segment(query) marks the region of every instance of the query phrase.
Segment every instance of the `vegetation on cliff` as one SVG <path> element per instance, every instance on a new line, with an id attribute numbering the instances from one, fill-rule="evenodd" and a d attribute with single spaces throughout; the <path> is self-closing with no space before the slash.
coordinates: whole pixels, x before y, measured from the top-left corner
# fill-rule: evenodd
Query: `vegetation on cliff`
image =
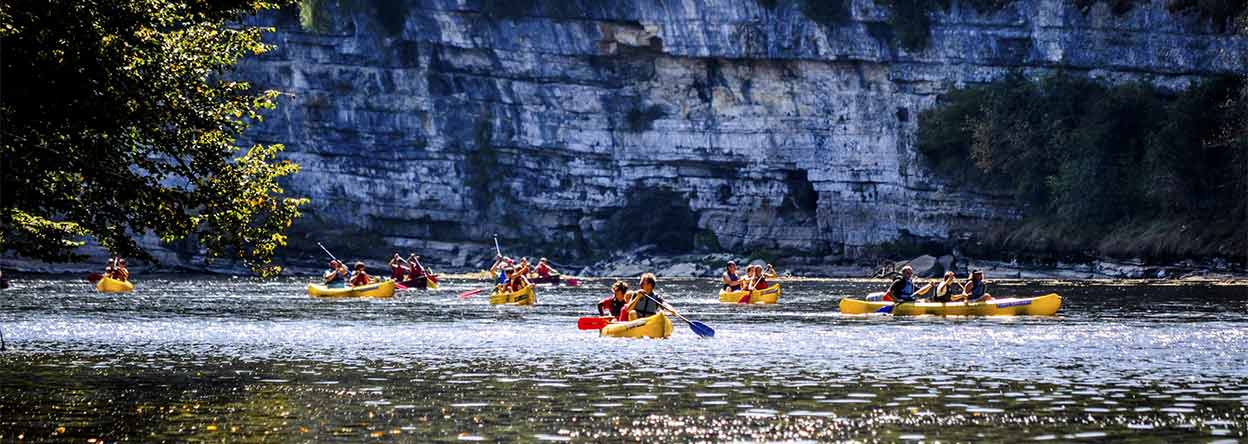
<path id="1" fill-rule="evenodd" d="M 918 148 L 937 171 L 957 184 L 974 187 L 1011 189 L 1027 213 L 1021 226 L 1008 227 L 990 237 L 988 250 L 999 248 L 1066 253 L 1093 253 L 1160 258 L 1242 254 L 1248 247 L 1243 231 L 1248 215 L 1248 83 L 1236 78 L 1210 80 L 1177 94 L 1142 83 L 1108 86 L 1080 77 L 1058 75 L 1033 81 L 1014 75 L 993 83 L 950 91 L 937 107 L 920 114 Z"/>
<path id="2" fill-rule="evenodd" d="M 260 40 L 263 29 L 236 25 L 240 17 L 282 6 L 278 3 L 250 0 L 188 1 L 166 0 L 38 1 L 18 0 L 0 5 L 0 46 L 3 50 L 0 96 L 0 162 L 3 168 L 0 219 L 0 250 L 54 262 L 80 259 L 75 250 L 89 236 L 117 255 L 151 258 L 135 240 L 151 232 L 166 241 L 194 238 L 212 255 L 237 258 L 265 275 L 280 270 L 271 263 L 275 248 L 285 244 L 284 230 L 297 218 L 302 200 L 285 196 L 278 180 L 298 170 L 297 165 L 275 159 L 281 145 L 256 145 L 240 151 L 235 139 L 275 104 L 276 91 L 253 91 L 249 84 L 227 78 L 240 59 L 269 50 Z"/>

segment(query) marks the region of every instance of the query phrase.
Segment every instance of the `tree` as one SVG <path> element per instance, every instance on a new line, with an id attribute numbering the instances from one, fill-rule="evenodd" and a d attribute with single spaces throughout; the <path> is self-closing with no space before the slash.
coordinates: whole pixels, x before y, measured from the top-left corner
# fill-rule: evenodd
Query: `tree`
<path id="1" fill-rule="evenodd" d="M 49 261 L 82 260 L 76 250 L 88 236 L 116 254 L 152 259 L 135 239 L 152 232 L 166 242 L 194 237 L 212 257 L 235 257 L 265 276 L 281 270 L 271 263 L 276 248 L 285 244 L 285 232 L 306 200 L 285 196 L 279 179 L 297 171 L 297 164 L 275 160 L 281 145 L 237 146 L 237 138 L 253 123 L 263 120 L 260 111 L 274 108 L 276 91 L 254 91 L 249 84 L 229 79 L 241 58 L 261 54 L 271 48 L 261 42 L 261 33 L 272 30 L 238 24 L 242 17 L 283 6 L 277 2 L 254 0 L 16 0 L 0 3 L 0 139 L 0 164 L 3 168 L 0 215 L 0 250 Z"/>

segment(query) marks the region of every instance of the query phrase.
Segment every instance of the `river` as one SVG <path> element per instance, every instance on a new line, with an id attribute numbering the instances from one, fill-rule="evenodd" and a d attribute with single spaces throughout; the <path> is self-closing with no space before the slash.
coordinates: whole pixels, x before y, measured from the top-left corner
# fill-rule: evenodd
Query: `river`
<path id="1" fill-rule="evenodd" d="M 0 441 L 54 442 L 177 441 L 457 442 L 462 441 L 682 442 L 985 441 L 1243 442 L 1248 422 L 1248 283 L 1232 285 L 1151 282 L 1013 281 L 993 283 L 996 296 L 1060 292 L 1066 300 L 1058 316 L 1025 318 L 855 317 L 837 313 L 838 298 L 884 289 L 882 281 L 820 280 L 785 282 L 781 305 L 752 307 L 718 303 L 712 281 L 663 278 L 658 290 L 686 314 L 716 329 L 714 339 L 700 339 L 678 320 L 674 336 L 666 340 L 600 339 L 595 331 L 577 331 L 576 324 L 607 291 L 611 279 L 584 279 L 580 287 L 540 288 L 537 307 L 491 307 L 485 294 L 460 301 L 455 294 L 484 285 L 482 281 L 446 282 L 438 292 L 403 291 L 392 300 L 337 300 L 308 298 L 301 278 L 275 280 L 170 275 L 137 277 L 135 294 L 99 295 L 86 282 L 57 279 L 20 280 L 0 295 L 0 326 L 9 349 L 0 354 Z"/>

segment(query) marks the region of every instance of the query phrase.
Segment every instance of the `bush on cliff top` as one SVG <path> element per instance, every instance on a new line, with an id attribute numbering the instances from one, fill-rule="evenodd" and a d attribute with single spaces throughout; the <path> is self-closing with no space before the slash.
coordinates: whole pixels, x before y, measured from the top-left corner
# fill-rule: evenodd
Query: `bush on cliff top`
<path id="1" fill-rule="evenodd" d="M 1093 245 L 1124 230 L 1152 234 L 1140 226 L 1183 226 L 1190 245 L 1167 252 L 1151 248 L 1126 249 L 1102 243 L 1098 250 L 1122 254 L 1135 253 L 1155 257 L 1199 251 L 1205 254 L 1237 254 L 1248 250 L 1244 237 L 1228 227 L 1242 227 L 1248 217 L 1248 85 L 1243 79 L 1214 79 L 1177 94 L 1143 84 L 1104 86 L 1084 78 L 1059 75 L 1035 81 L 1012 75 L 994 83 L 952 91 L 942 98 L 940 105 L 921 114 L 918 147 L 936 171 L 957 182 L 973 187 L 1010 188 L 1026 210 L 1028 224 L 1051 227 L 1047 230 L 1033 230 L 1030 236 L 1001 239 L 1017 247 L 1035 247 L 1037 238 L 1062 238 L 1081 232 L 1082 241 L 1057 248 Z"/>

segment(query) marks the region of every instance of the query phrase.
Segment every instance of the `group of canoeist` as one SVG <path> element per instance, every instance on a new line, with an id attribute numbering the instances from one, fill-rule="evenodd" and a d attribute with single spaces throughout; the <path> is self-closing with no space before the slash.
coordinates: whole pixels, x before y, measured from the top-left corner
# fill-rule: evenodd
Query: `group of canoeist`
<path id="1" fill-rule="evenodd" d="M 676 314 L 675 310 L 670 307 L 661 296 L 655 293 L 658 278 L 652 273 L 645 273 L 639 278 L 638 289 L 630 292 L 627 283 L 618 279 L 612 286 L 613 295 L 599 302 L 597 308 L 600 316 L 608 316 L 617 321 L 629 321 L 649 317 L 658 313 L 661 309 L 665 309 L 672 314 Z"/>
<path id="2" fill-rule="evenodd" d="M 370 276 L 367 272 L 365 263 L 361 261 L 355 262 L 350 270 L 342 261 L 334 259 L 329 262 L 328 269 L 322 274 L 324 285 L 328 288 L 341 288 L 361 286 L 377 282 L 378 278 Z M 390 279 L 403 284 L 408 287 L 426 288 L 429 272 L 419 262 L 420 257 L 412 253 L 406 261 L 399 253 L 395 253 L 389 263 L 391 270 Z"/>
<path id="3" fill-rule="evenodd" d="M 523 257 L 518 261 L 500 254 L 495 257 L 494 263 L 489 270 L 492 276 L 497 276 L 497 286 L 496 290 L 504 292 L 513 292 L 521 290 L 533 284 L 533 278 L 542 281 L 559 278 L 559 272 L 551 266 L 546 258 L 540 258 L 536 265 L 531 264 L 528 257 Z"/>
<path id="4" fill-rule="evenodd" d="M 106 267 L 103 273 L 103 276 L 122 282 L 128 282 L 130 274 L 126 266 L 125 259 L 119 258 L 114 258 Z"/>
<path id="5" fill-rule="evenodd" d="M 917 287 L 913 281 L 914 270 L 908 265 L 901 269 L 901 276 L 893 282 L 883 296 L 885 300 L 890 300 L 898 303 L 907 302 L 957 302 L 961 301 L 976 302 L 984 302 L 994 300 L 988 292 L 983 272 L 979 270 L 972 271 L 964 283 L 959 284 L 954 273 L 950 271 L 946 272 L 940 281 L 928 283 L 922 287 Z M 954 286 L 961 286 L 961 290 L 955 290 Z"/>
<path id="6" fill-rule="evenodd" d="M 746 265 L 746 277 L 739 276 L 737 266 L 734 261 L 729 261 L 726 266 L 726 270 L 721 276 L 724 289 L 728 291 L 746 291 L 761 290 L 766 288 L 770 285 L 766 279 L 774 279 L 778 276 L 774 268 L 771 264 L 767 264 L 765 269 L 762 265 Z"/>

